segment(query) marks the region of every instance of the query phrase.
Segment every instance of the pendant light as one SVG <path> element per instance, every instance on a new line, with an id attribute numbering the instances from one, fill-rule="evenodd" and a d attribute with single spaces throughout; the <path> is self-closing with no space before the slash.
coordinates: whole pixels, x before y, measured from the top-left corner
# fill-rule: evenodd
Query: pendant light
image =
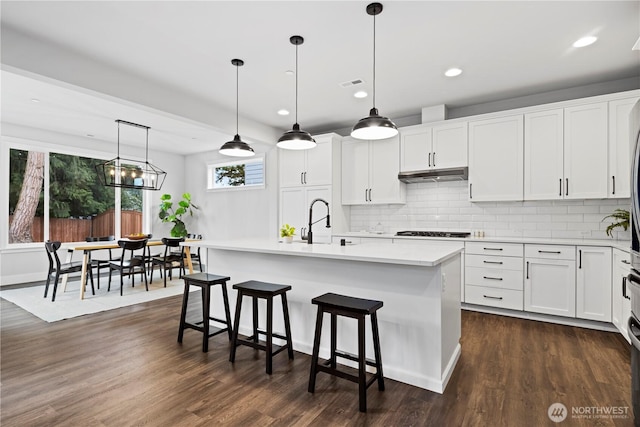
<path id="1" fill-rule="evenodd" d="M 255 155 L 254 150 L 245 142 L 241 140 L 238 131 L 238 102 L 239 94 L 238 96 L 239 67 L 244 66 L 244 61 L 240 59 L 232 59 L 231 62 L 236 68 L 236 133 L 232 141 L 229 141 L 223 144 L 219 150 L 219 153 L 225 155 L 235 157 L 249 157 Z"/>
<path id="2" fill-rule="evenodd" d="M 301 150 L 313 148 L 316 146 L 316 142 L 308 132 L 301 130 L 298 121 L 297 112 L 298 114 L 298 46 L 304 43 L 304 38 L 298 35 L 295 35 L 289 38 L 291 43 L 296 46 L 296 55 L 295 76 L 296 80 L 295 89 L 295 103 L 296 101 L 295 111 L 296 117 L 292 130 L 286 131 L 279 139 L 277 143 L 278 148 L 296 150 Z"/>
<path id="3" fill-rule="evenodd" d="M 150 127 L 122 120 L 115 120 L 118 125 L 117 138 L 117 157 L 104 163 L 97 164 L 95 167 L 98 177 L 102 184 L 109 187 L 113 187 L 148 190 L 160 190 L 168 173 L 148 162 L 148 153 L 149 131 Z M 122 158 L 120 156 L 120 125 L 122 124 L 138 128 L 146 129 L 146 153 L 144 162 L 138 160 Z"/>
<path id="4" fill-rule="evenodd" d="M 376 83 L 375 55 L 376 49 L 375 17 L 382 12 L 383 8 L 382 4 L 378 3 L 372 3 L 367 6 L 366 10 L 368 14 L 373 16 L 373 108 L 369 111 L 369 116 L 361 119 L 358 122 L 353 128 L 351 132 L 351 136 L 356 139 L 371 140 L 377 140 L 390 138 L 397 135 L 398 131 L 396 126 L 391 120 L 378 114 L 378 110 L 375 105 Z"/>

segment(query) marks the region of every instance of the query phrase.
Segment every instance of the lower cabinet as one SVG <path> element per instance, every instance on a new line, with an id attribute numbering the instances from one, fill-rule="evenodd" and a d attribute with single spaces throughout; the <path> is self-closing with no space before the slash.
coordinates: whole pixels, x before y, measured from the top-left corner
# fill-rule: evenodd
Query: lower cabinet
<path id="1" fill-rule="evenodd" d="M 611 247 L 582 246 L 576 246 L 577 256 L 576 293 L 576 317 L 586 319 L 607 322 L 611 322 L 612 305 L 611 302 L 612 295 L 611 278 L 612 271 L 611 260 Z"/>
<path id="2" fill-rule="evenodd" d="M 629 253 L 618 249 L 613 249 L 612 260 L 612 322 L 630 344 L 630 339 L 628 335 L 628 320 L 631 315 L 631 302 L 626 290 L 626 285 L 627 277 L 630 272 L 630 257 Z"/>
<path id="3" fill-rule="evenodd" d="M 524 311 L 570 317 L 575 317 L 576 311 L 576 281 L 575 246 L 525 245 Z"/>

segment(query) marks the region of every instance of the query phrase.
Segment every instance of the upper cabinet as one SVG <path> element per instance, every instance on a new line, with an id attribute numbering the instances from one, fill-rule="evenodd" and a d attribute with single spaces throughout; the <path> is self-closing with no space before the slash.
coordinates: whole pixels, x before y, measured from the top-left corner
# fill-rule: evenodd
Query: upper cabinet
<path id="1" fill-rule="evenodd" d="M 523 200 L 523 115 L 516 115 L 493 119 L 473 121 L 469 122 L 469 201 Z"/>
<path id="2" fill-rule="evenodd" d="M 411 126 L 400 129 L 400 171 L 404 172 L 431 169 L 436 169 L 467 166 L 467 122 L 458 122 L 456 123 L 430 126 L 424 125 Z"/>
<path id="3" fill-rule="evenodd" d="M 631 136 L 629 126 L 629 118 L 630 112 L 634 104 L 638 101 L 638 97 L 609 101 L 609 181 L 608 194 L 610 198 L 630 198 L 630 178 Z"/>
<path id="4" fill-rule="evenodd" d="M 279 161 L 280 165 L 279 169 L 280 187 L 288 187 L 306 185 L 332 185 L 332 148 L 333 134 L 319 137 L 315 137 L 317 144 L 315 148 L 304 150 L 279 150 Z"/>
<path id="5" fill-rule="evenodd" d="M 556 109 L 547 111 L 525 114 L 524 119 L 524 200 L 537 200 L 560 199 L 564 198 L 563 186 L 564 182 L 564 138 L 563 109 Z"/>
<path id="6" fill-rule="evenodd" d="M 344 137 L 342 144 L 342 203 L 346 205 L 367 204 L 388 204 L 405 203 L 405 184 L 398 180 L 400 144 L 399 137 L 376 141 L 363 141 L 354 139 L 350 137 Z"/>

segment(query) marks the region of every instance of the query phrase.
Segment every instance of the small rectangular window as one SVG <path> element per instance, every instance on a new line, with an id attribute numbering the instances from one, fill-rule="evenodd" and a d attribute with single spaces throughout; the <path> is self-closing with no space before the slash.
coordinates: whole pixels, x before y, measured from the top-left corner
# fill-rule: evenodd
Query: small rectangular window
<path id="1" fill-rule="evenodd" d="M 211 164 L 207 166 L 208 171 L 207 176 L 207 189 L 212 190 L 224 189 L 251 188 L 264 188 L 265 184 L 264 157 L 258 157 L 247 160 L 241 160 Z"/>

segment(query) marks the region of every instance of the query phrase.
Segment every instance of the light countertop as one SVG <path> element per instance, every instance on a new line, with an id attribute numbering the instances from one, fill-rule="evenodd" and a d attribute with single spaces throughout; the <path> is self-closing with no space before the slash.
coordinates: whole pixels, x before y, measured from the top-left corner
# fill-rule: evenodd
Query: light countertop
<path id="1" fill-rule="evenodd" d="M 325 258 L 355 261 L 424 266 L 435 266 L 463 252 L 464 248 L 464 242 L 455 242 L 451 241 L 434 245 L 405 245 L 401 244 L 388 245 L 360 244 L 341 246 L 337 244 L 315 243 L 311 245 L 301 241 L 295 241 L 291 243 L 285 243 L 274 240 L 264 239 L 243 239 L 239 240 L 216 241 L 204 240 L 196 242 L 189 242 L 189 246 L 197 246 L 208 248 L 236 251 L 252 252 L 294 256 Z"/>

